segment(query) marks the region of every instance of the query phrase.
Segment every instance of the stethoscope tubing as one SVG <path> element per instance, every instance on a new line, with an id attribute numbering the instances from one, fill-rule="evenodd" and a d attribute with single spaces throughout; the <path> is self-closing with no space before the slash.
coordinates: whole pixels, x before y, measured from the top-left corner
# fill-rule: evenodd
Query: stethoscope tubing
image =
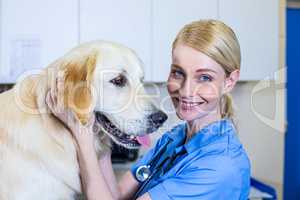
<path id="1" fill-rule="evenodd" d="M 168 141 L 166 145 L 158 152 L 154 156 L 148 165 L 144 165 L 140 167 L 145 167 L 149 169 L 150 173 L 145 180 L 140 179 L 140 181 L 138 178 L 139 170 L 141 170 L 143 169 L 139 167 L 136 171 L 135 175 L 136 177 L 142 184 L 139 188 L 135 195 L 134 199 L 136 199 L 140 193 L 146 186 L 152 178 L 157 172 L 169 157 L 167 156 L 156 166 L 154 170 L 153 169 L 155 161 L 157 161 L 160 156 L 164 154 L 167 149 L 167 148 L 170 143 L 170 141 Z M 141 176 L 144 177 L 146 176 Z"/>

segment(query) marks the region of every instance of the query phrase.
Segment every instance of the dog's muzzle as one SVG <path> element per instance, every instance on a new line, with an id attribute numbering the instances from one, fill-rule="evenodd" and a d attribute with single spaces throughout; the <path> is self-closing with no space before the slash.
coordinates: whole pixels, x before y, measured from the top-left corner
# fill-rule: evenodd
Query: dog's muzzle
<path id="1" fill-rule="evenodd" d="M 149 115 L 147 118 L 148 123 L 147 127 L 148 127 L 146 132 L 149 133 L 151 133 L 157 130 L 168 118 L 168 116 L 163 112 L 159 110 L 159 111 Z"/>

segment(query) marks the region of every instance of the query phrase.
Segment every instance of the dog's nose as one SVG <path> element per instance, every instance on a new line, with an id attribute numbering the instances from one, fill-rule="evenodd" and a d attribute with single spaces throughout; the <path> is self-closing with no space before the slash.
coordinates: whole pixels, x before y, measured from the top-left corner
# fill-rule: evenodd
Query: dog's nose
<path id="1" fill-rule="evenodd" d="M 152 114 L 148 116 L 149 121 L 155 126 L 159 126 L 158 127 L 164 123 L 167 119 L 168 117 L 164 112 L 160 111 L 157 112 Z"/>

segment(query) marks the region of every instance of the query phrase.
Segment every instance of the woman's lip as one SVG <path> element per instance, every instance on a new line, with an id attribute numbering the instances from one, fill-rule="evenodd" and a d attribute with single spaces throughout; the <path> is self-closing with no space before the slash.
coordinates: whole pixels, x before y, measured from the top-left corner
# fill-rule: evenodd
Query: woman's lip
<path id="1" fill-rule="evenodd" d="M 190 104 L 195 104 L 204 103 L 202 102 L 192 102 L 184 101 L 180 101 L 181 103 Z"/>
<path id="2" fill-rule="evenodd" d="M 194 110 L 199 107 L 199 106 L 203 104 L 203 102 L 201 103 L 195 103 L 191 104 L 187 103 L 179 102 L 178 107 L 182 110 L 190 111 Z"/>
<path id="3" fill-rule="evenodd" d="M 205 102 L 203 101 L 192 101 L 180 100 L 179 98 L 175 98 L 179 103 L 190 104 L 196 104 L 194 105 L 199 104 L 201 104 Z"/>
<path id="4" fill-rule="evenodd" d="M 181 101 L 178 102 L 179 107 L 184 108 L 182 109 L 189 110 L 194 109 L 194 108 L 203 104 L 205 102 L 198 102 L 188 103 Z"/>
<path id="5" fill-rule="evenodd" d="M 198 102 L 188 103 L 180 101 L 178 102 L 182 105 L 194 106 L 199 105 L 205 102 Z"/>

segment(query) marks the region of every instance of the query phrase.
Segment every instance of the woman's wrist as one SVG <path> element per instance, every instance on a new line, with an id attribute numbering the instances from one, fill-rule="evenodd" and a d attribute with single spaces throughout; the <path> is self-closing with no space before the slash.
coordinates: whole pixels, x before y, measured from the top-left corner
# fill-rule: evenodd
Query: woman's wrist
<path id="1" fill-rule="evenodd" d="M 79 157 L 79 163 L 81 171 L 81 176 L 85 191 L 88 198 L 89 199 L 96 199 L 100 198 L 100 195 L 104 195 L 105 199 L 111 199 L 112 197 L 109 187 L 106 182 L 105 179 L 103 172 L 101 171 L 101 167 L 99 164 L 96 154 L 94 146 L 88 145 L 83 145 L 79 147 L 78 155 Z"/>
<path id="2" fill-rule="evenodd" d="M 101 169 L 106 168 L 109 164 L 110 166 L 112 162 L 111 159 L 111 153 L 107 152 L 106 151 L 103 155 L 102 153 L 99 159 L 99 164 L 101 168 Z"/>
<path id="3" fill-rule="evenodd" d="M 80 148 L 87 148 L 87 146 L 90 150 L 91 146 L 95 152 L 94 143 L 94 133 L 87 127 L 82 126 L 78 128 L 70 131 L 72 131 L 72 134 L 77 144 Z"/>

